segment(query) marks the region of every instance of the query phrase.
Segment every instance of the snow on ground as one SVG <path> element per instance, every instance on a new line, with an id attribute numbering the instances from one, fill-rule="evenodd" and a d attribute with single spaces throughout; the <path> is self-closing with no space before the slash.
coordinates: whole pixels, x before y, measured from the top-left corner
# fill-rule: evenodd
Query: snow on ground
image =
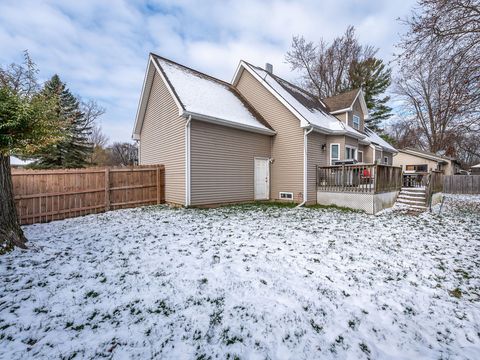
<path id="1" fill-rule="evenodd" d="M 297 209 L 254 205 L 211 209 L 172 209 L 162 206 L 124 210 L 25 227 L 33 251 L 17 250 L 0 258 L 2 281 L 0 296 L 0 359 L 70 358 L 263 359 L 357 359 L 361 358 L 402 359 L 480 359 L 480 196 L 449 196 L 439 216 L 439 205 L 432 212 L 414 216 L 396 211 L 388 211 L 376 216 L 330 209 Z"/>

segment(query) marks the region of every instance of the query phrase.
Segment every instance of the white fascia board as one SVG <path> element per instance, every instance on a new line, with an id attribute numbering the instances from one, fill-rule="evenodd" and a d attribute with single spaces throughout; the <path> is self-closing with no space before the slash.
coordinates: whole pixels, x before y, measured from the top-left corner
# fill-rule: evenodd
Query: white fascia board
<path id="1" fill-rule="evenodd" d="M 248 125 L 244 124 L 240 124 L 235 122 L 219 118 L 209 116 L 188 111 L 184 111 L 180 116 L 186 117 L 190 116 L 194 119 L 211 123 L 216 124 L 247 131 L 271 136 L 276 134 L 276 132 L 272 130 L 268 129 L 263 129 Z"/>
<path id="2" fill-rule="evenodd" d="M 146 89 L 148 86 L 148 93 L 149 95 L 152 83 L 147 84 L 147 80 L 148 80 L 151 69 L 151 59 L 149 58 L 144 78 L 141 94 L 138 105 L 135 120 L 134 129 L 133 127 L 132 138 L 137 141 L 140 137 L 140 133 L 143 123 L 143 119 L 145 111 L 147 99 L 145 97 Z M 140 117 L 142 119 L 140 122 Z M 153 76 L 152 79 L 153 81 Z"/>
<path id="3" fill-rule="evenodd" d="M 330 112 L 330 114 L 335 115 L 333 114 L 338 114 L 350 111 L 353 111 L 353 105 L 358 98 L 360 97 L 360 104 L 362 108 L 362 110 L 364 114 L 364 119 L 368 119 L 369 117 L 368 110 L 364 97 L 363 91 L 360 89 L 357 94 L 352 103 L 350 107 Z"/>
<path id="4" fill-rule="evenodd" d="M 169 82 L 166 78 L 157 62 L 155 60 L 151 54 L 150 56 L 151 60 L 156 68 L 157 72 L 160 76 L 170 94 L 174 100 L 178 108 L 179 112 L 179 117 L 180 115 L 181 117 L 184 112 L 183 106 L 182 105 L 176 94 L 171 87 Z"/>
<path id="5" fill-rule="evenodd" d="M 232 85 L 236 86 L 243 70 L 247 71 L 258 81 L 278 100 L 289 110 L 293 113 L 292 114 L 300 120 L 302 128 L 311 124 L 289 103 L 276 91 L 264 80 L 247 64 L 242 60 L 237 68 L 236 72 L 232 81 Z"/>
<path id="6" fill-rule="evenodd" d="M 137 110 L 134 128 L 132 135 L 133 140 L 140 140 L 140 134 L 144 119 L 146 108 L 153 84 L 154 74 L 151 77 L 149 76 L 151 71 L 155 71 L 160 76 L 168 91 L 171 96 L 174 100 L 177 106 L 179 111 L 180 117 L 184 111 L 182 106 L 178 98 L 156 62 L 152 55 L 150 53 L 145 75 L 141 94 Z M 151 66 L 153 63 L 153 67 Z"/>
<path id="7" fill-rule="evenodd" d="M 361 140 L 365 139 L 364 135 L 352 133 L 346 130 L 333 130 L 321 127 L 318 126 L 313 124 L 309 124 L 308 126 L 302 126 L 305 127 L 313 127 L 314 131 L 324 134 L 329 135 L 344 135 L 352 137 Z M 370 144 L 370 143 L 371 142 L 367 143 Z"/>
<path id="8" fill-rule="evenodd" d="M 443 158 L 425 154 L 417 152 L 413 150 L 400 150 L 400 152 L 407 153 L 407 154 L 423 158 L 428 160 L 440 162 L 444 161 L 448 161 L 444 159 Z"/>
<path id="9" fill-rule="evenodd" d="M 351 107 L 343 109 L 342 109 L 331 112 L 329 113 L 333 115 L 335 114 L 338 114 L 343 113 L 348 111 L 352 111 L 354 109 Z"/>

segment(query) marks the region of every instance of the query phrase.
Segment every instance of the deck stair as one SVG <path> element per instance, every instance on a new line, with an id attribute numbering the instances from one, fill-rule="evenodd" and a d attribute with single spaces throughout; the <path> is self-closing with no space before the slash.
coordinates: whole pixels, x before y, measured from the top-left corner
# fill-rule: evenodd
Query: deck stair
<path id="1" fill-rule="evenodd" d="M 407 187 L 403 187 L 400 192 L 395 203 L 414 211 L 422 212 L 427 210 L 427 202 L 426 189 L 422 187 L 421 188 Z"/>

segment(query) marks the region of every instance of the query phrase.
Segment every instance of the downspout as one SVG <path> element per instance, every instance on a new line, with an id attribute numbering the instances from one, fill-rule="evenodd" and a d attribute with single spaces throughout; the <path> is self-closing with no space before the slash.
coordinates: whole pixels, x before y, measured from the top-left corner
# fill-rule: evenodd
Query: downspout
<path id="1" fill-rule="evenodd" d="M 310 129 L 304 129 L 304 135 L 303 168 L 303 202 L 298 205 L 297 207 L 301 207 L 305 205 L 308 199 L 307 200 L 308 185 L 307 181 L 308 175 L 307 170 L 308 172 L 308 140 L 307 136 L 313 131 L 313 126 L 311 126 Z"/>
<path id="2" fill-rule="evenodd" d="M 191 116 L 188 116 L 185 125 L 185 207 L 189 207 L 191 203 L 191 190 L 190 157 L 190 144 Z"/>

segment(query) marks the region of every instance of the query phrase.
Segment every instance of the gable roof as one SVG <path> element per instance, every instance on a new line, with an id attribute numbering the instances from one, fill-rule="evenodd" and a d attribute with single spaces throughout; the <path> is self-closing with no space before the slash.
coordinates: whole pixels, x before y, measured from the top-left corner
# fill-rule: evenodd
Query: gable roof
<path id="1" fill-rule="evenodd" d="M 416 156 L 430 160 L 439 162 L 443 162 L 445 163 L 448 161 L 457 161 L 453 158 L 442 156 L 421 150 L 410 148 L 405 148 L 397 151 Z"/>
<path id="2" fill-rule="evenodd" d="M 318 131 L 324 133 L 329 134 L 348 135 L 355 138 L 362 139 L 366 139 L 365 135 L 345 124 L 330 114 L 326 106 L 313 95 L 306 91 L 277 76 L 272 74 L 261 68 L 242 60 L 239 65 L 232 82 L 234 86 L 238 83 L 243 69 L 247 70 L 251 74 L 296 116 L 300 121 L 300 127 L 306 127 L 311 126 Z"/>
<path id="3" fill-rule="evenodd" d="M 368 109 L 364 97 L 363 91 L 359 88 L 336 95 L 322 99 L 322 100 L 327 106 L 327 107 L 332 114 L 342 113 L 348 111 L 352 111 L 354 103 L 358 99 L 360 100 L 360 104 L 364 113 L 364 118 L 368 120 Z"/>
<path id="4" fill-rule="evenodd" d="M 348 108 L 352 105 L 358 94 L 360 89 L 355 89 L 340 94 L 322 99 L 322 100 L 327 106 L 330 112 L 332 112 Z"/>
<path id="5" fill-rule="evenodd" d="M 367 138 L 372 144 L 381 146 L 385 151 L 397 153 L 399 151 L 396 149 L 381 137 L 373 131 L 366 126 L 365 127 L 365 133 L 367 136 Z"/>
<path id="6" fill-rule="evenodd" d="M 134 130 L 134 138 L 139 136 L 141 129 L 151 87 L 153 83 L 153 77 L 150 73 L 151 64 L 165 84 L 178 107 L 180 116 L 201 120 L 260 133 L 271 135 L 276 133 L 265 120 L 243 97 L 233 86 L 226 82 L 154 54 L 150 54 L 147 72 Z"/>

